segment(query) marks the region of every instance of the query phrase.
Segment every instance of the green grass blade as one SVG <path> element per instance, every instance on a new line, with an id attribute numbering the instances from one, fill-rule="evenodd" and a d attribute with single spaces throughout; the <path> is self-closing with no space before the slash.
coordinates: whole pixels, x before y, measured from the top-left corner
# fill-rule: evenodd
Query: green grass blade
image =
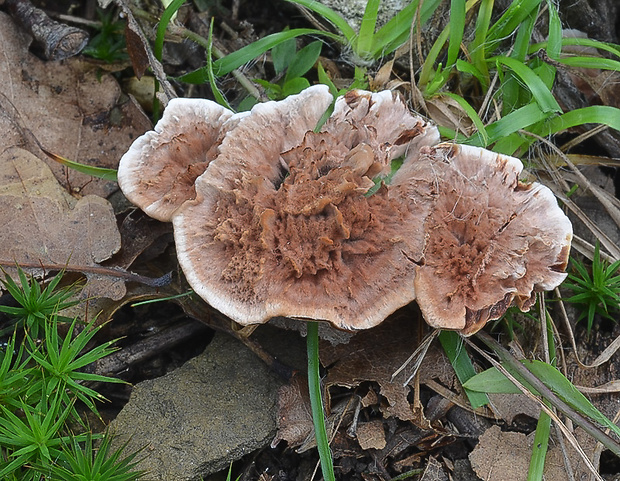
<path id="1" fill-rule="evenodd" d="M 297 4 L 307 8 L 323 17 L 333 24 L 344 36 L 348 44 L 353 45 L 355 38 L 357 35 L 355 31 L 342 16 L 330 8 L 315 0 L 286 0 L 292 3 Z M 344 45 L 346 42 L 340 42 Z"/>
<path id="2" fill-rule="evenodd" d="M 607 106 L 594 105 L 570 111 L 551 119 L 540 128 L 538 134 L 544 136 L 561 132 L 572 127 L 589 123 L 594 123 L 606 125 L 616 130 L 620 130 L 620 109 L 615 107 Z"/>
<path id="3" fill-rule="evenodd" d="M 448 68 L 455 64 L 459 54 L 465 26 L 466 8 L 466 4 L 465 0 L 452 0 L 451 2 L 449 26 L 449 33 L 448 56 L 446 64 Z"/>
<path id="4" fill-rule="evenodd" d="M 333 462 L 329 446 L 325 425 L 321 388 L 318 343 L 319 345 L 318 326 L 318 321 L 307 322 L 307 345 L 308 367 L 308 384 L 315 435 L 320 459 L 323 477 L 325 481 L 335 481 L 333 466 Z"/>
<path id="5" fill-rule="evenodd" d="M 285 71 L 289 64 L 295 56 L 297 48 L 295 39 L 292 38 L 275 46 L 272 50 L 271 54 L 275 73 L 279 75 Z M 288 31 L 287 27 L 284 31 Z"/>
<path id="6" fill-rule="evenodd" d="M 542 0 L 515 0 L 494 25 L 490 28 L 486 39 L 488 52 L 493 52 L 501 40 L 511 35 L 519 26 L 534 10 L 538 8 Z"/>
<path id="7" fill-rule="evenodd" d="M 213 62 L 213 72 L 216 77 L 222 76 L 227 74 L 247 63 L 251 62 L 269 50 L 283 42 L 304 35 L 317 35 L 324 36 L 339 41 L 343 41 L 342 37 L 337 35 L 315 29 L 305 28 L 300 28 L 276 33 L 269 35 L 226 56 Z M 192 84 L 202 84 L 208 81 L 208 75 L 205 67 L 200 68 L 182 76 L 178 77 L 178 80 Z"/>
<path id="8" fill-rule="evenodd" d="M 543 481 L 543 474 L 549 441 L 551 422 L 550 416 L 545 412 L 541 410 L 539 417 L 535 433 L 528 472 L 527 481 Z"/>
<path id="9" fill-rule="evenodd" d="M 476 375 L 476 372 L 464 346 L 459 334 L 453 331 L 442 331 L 438 336 L 442 346 L 452 365 L 460 382 L 464 386 L 467 381 Z M 487 395 L 483 392 L 477 392 L 465 388 L 465 392 L 473 408 L 483 406 L 489 402 Z"/>
<path id="10" fill-rule="evenodd" d="M 535 139 L 525 137 L 518 133 L 514 133 L 499 139 L 493 146 L 492 149 L 495 152 L 518 157 L 518 152 L 524 152 Z"/>
<path id="11" fill-rule="evenodd" d="M 562 46 L 562 27 L 557 8 L 551 0 L 546 0 L 549 17 L 549 27 L 548 40 L 546 52 L 549 58 L 556 60 L 559 58 Z M 554 85 L 556 71 L 555 67 L 547 63 L 539 62 L 541 64 L 534 70 L 538 76 L 550 91 Z"/>
<path id="12" fill-rule="evenodd" d="M 414 0 L 399 12 L 376 32 L 372 52 L 372 58 L 376 59 L 383 55 L 391 53 L 403 44 L 409 38 L 411 23 L 415 19 L 415 15 L 419 4 L 419 0 Z M 420 9 L 420 25 L 424 25 L 430 18 L 440 4 L 442 0 L 425 0 Z"/>
<path id="13" fill-rule="evenodd" d="M 517 75 L 530 91 L 543 113 L 562 112 L 562 110 L 552 93 L 542 80 L 528 67 L 520 61 L 513 58 L 500 56 L 493 58 L 496 62 L 509 68 Z"/>
<path id="14" fill-rule="evenodd" d="M 323 42 L 317 40 L 302 48 L 294 57 L 288 66 L 288 67 L 285 79 L 285 83 L 295 78 L 304 76 L 316 63 L 320 55 L 323 44 Z"/>
<path id="15" fill-rule="evenodd" d="M 356 41 L 355 49 L 357 53 L 362 59 L 368 59 L 371 53 L 371 48 L 374 42 L 374 38 L 378 12 L 379 6 L 381 0 L 368 0 L 366 6 L 362 20 L 360 25 L 359 34 Z"/>
<path id="16" fill-rule="evenodd" d="M 493 10 L 494 0 L 482 0 L 479 7 L 475 27 L 474 41 L 469 45 L 469 52 L 473 66 L 483 75 L 484 81 L 479 79 L 486 90 L 489 84 L 489 74 L 486 59 L 486 40 Z"/>
<path id="17" fill-rule="evenodd" d="M 418 84 L 420 89 L 424 92 L 426 96 L 432 96 L 443 84 L 438 85 L 434 82 L 432 90 L 429 86 L 434 71 L 433 69 L 448 38 L 449 34 L 449 30 L 445 28 L 436 39 L 427 56 L 422 66 Z"/>
<path id="18" fill-rule="evenodd" d="M 561 43 L 562 47 L 567 46 L 577 46 L 590 47 L 605 51 L 614 55 L 620 58 L 620 49 L 618 45 L 609 43 L 601 42 L 600 41 L 587 38 L 567 38 L 561 38 Z M 548 42 L 543 42 L 530 45 L 528 53 L 532 54 L 541 49 L 547 49 Z"/>
<path id="19" fill-rule="evenodd" d="M 451 92 L 441 92 L 440 96 L 446 96 L 451 98 L 457 102 L 465 112 L 474 124 L 483 142 L 484 146 L 488 145 L 489 138 L 484 124 L 473 107 L 463 98 L 460 96 Z"/>
<path id="20" fill-rule="evenodd" d="M 582 68 L 596 69 L 620 71 L 620 61 L 610 59 L 595 57 L 590 57 L 576 56 L 574 57 L 566 57 L 558 59 L 559 62 L 565 65 L 573 67 Z"/>
<path id="21" fill-rule="evenodd" d="M 531 103 L 507 115 L 487 126 L 486 129 L 488 136 L 489 144 L 492 144 L 501 139 L 522 129 L 526 129 L 536 123 L 548 118 L 549 114 L 543 113 L 537 103 Z M 465 142 L 471 145 L 482 146 L 484 142 L 481 134 L 477 133 Z"/>
<path id="22" fill-rule="evenodd" d="M 476 65 L 472 64 L 460 59 L 457 59 L 456 65 L 457 71 L 469 74 L 475 77 L 480 83 L 485 91 L 488 90 L 489 82 L 488 73 L 488 69 L 484 71 L 479 70 Z M 484 64 L 486 67 L 486 62 Z"/>
<path id="23" fill-rule="evenodd" d="M 208 41 L 208 45 L 206 55 L 206 61 L 207 59 L 206 68 L 207 74 L 210 87 L 215 99 L 218 104 L 230 110 L 232 110 L 226 98 L 217 85 L 215 76 L 213 70 L 212 36 L 214 24 L 214 18 L 212 16 L 209 30 Z"/>
<path id="24" fill-rule="evenodd" d="M 173 0 L 165 9 L 158 24 L 153 50 L 155 57 L 160 61 L 162 60 L 163 48 L 165 33 L 172 18 L 179 8 L 184 4 L 186 0 Z"/>
<path id="25" fill-rule="evenodd" d="M 42 149 L 46 155 L 55 161 L 65 166 L 82 173 L 113 182 L 117 182 L 117 171 L 113 169 L 104 168 L 91 166 L 72 161 L 61 156 L 48 151 L 44 149 Z"/>

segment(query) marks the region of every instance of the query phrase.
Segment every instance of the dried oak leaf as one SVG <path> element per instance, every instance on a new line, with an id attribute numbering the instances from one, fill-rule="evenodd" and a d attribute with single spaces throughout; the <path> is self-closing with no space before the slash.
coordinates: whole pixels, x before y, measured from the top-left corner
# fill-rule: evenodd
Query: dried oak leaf
<path id="1" fill-rule="evenodd" d="M 277 433 L 271 443 L 271 447 L 274 448 L 283 440 L 287 442 L 289 447 L 296 447 L 306 442 L 314 433 L 314 429 L 307 383 L 303 376 L 294 376 L 289 384 L 285 384 L 280 387 L 278 391 L 277 422 Z"/>
<path id="2" fill-rule="evenodd" d="M 423 227 L 427 235 L 423 262 L 418 266 L 414 282 L 417 301 L 427 322 L 435 328 L 460 330 L 463 335 L 472 335 L 488 321 L 501 317 L 508 307 L 514 304 L 524 311 L 528 310 L 535 301 L 535 293 L 557 287 L 564 279 L 572 235 L 571 223 L 559 207 L 553 194 L 548 188 L 538 183 L 523 183 L 518 179 L 523 167 L 520 160 L 479 148 L 453 144 L 441 144 L 421 150 L 420 162 L 431 162 L 436 173 L 437 200 Z"/>
<path id="3" fill-rule="evenodd" d="M 524 481 L 528 478 L 528 469 L 532 453 L 533 433 L 528 436 L 521 433 L 506 431 L 502 431 L 499 426 L 492 426 L 480 437 L 479 442 L 469 456 L 472 468 L 481 480 Z M 563 453 L 563 446 L 557 445 L 550 447 L 545 460 L 544 473 L 544 479 L 559 481 L 574 479 L 589 479 L 589 473 L 583 460 L 570 444 L 566 443 L 567 453 Z M 583 450 L 590 456 L 594 448 L 595 443 L 592 437 L 587 436 L 582 430 L 578 429 L 574 432 Z M 567 455 L 571 462 L 572 476 L 568 474 L 564 461 L 564 455 Z"/>
<path id="4" fill-rule="evenodd" d="M 61 62 L 43 62 L 27 50 L 31 40 L 6 14 L 0 11 L 0 44 L 2 48 L 0 59 L 0 117 L 14 117 L 13 111 L 18 112 L 20 126 L 32 133 L 45 149 L 61 156 L 84 164 L 102 167 L 115 168 L 122 153 L 126 151 L 133 140 L 151 126 L 148 119 L 133 102 L 121 99 L 121 89 L 112 75 L 100 73 L 96 66 L 74 57 Z M 116 183 L 93 178 L 88 175 L 66 168 L 47 158 L 39 149 L 29 147 L 30 151 L 48 164 L 61 184 L 68 188 L 80 188 L 82 194 L 96 194 L 105 197 L 117 189 Z M 4 138 L 3 149 L 15 145 L 23 146 L 24 142 L 15 143 L 17 139 L 13 138 L 7 142 Z"/>
<path id="5" fill-rule="evenodd" d="M 433 188 L 432 170 L 411 168 L 418 175 L 395 178 L 389 186 L 383 185 L 371 196 L 372 179 L 387 172 L 393 159 L 436 142 L 439 135 L 420 118 L 411 114 L 400 98 L 393 92 L 370 93 L 356 90 L 336 100 L 334 112 L 318 133 L 312 131 L 332 100 L 326 86 L 315 86 L 282 101 L 259 104 L 225 136 L 216 158 L 196 181 L 196 199 L 183 204 L 173 217 L 178 257 L 187 279 L 197 293 L 214 307 L 241 324 L 260 323 L 277 316 L 325 320 L 342 329 L 366 329 L 378 324 L 390 313 L 414 299 L 413 279 L 416 260 L 420 260 L 425 234 L 418 228 L 431 210 L 433 198 L 425 193 Z"/>
<path id="6" fill-rule="evenodd" d="M 113 210 L 108 201 L 98 196 L 90 195 L 77 200 L 68 194 L 59 184 L 46 164 L 25 150 L 13 146 L 0 154 L 0 246 L 4 266 L 17 264 L 32 265 L 52 265 L 83 267 L 95 266 L 113 255 L 120 247 L 120 237 Z M 124 295 L 124 284 L 121 280 L 99 277 L 87 272 L 88 286 L 94 294 L 118 299 Z"/>
<path id="7" fill-rule="evenodd" d="M 356 334 L 348 343 L 335 346 L 323 341 L 320 347 L 320 356 L 322 365 L 330 367 L 324 381 L 326 388 L 336 385 L 350 388 L 354 388 L 364 381 L 376 382 L 380 387 L 380 393 L 387 401 L 387 405 L 382 408 L 384 417 L 396 417 L 403 420 L 414 420 L 415 416 L 407 398 L 411 388 L 403 386 L 403 380 L 408 378 L 414 363 L 409 364 L 396 380 L 392 380 L 392 375 L 406 360 L 418 345 L 416 329 L 412 329 L 412 313 L 399 311 L 371 331 L 364 331 Z M 444 355 L 433 346 L 428 352 L 420 368 L 420 382 L 437 378 L 451 387 L 454 382 L 454 372 Z"/>

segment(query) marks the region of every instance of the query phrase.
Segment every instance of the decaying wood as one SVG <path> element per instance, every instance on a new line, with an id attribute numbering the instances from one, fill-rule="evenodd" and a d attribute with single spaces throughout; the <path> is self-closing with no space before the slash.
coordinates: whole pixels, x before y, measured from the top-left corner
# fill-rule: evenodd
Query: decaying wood
<path id="1" fill-rule="evenodd" d="M 81 29 L 58 22 L 48 17 L 44 11 L 33 6 L 29 0 L 5 0 L 9 12 L 16 21 L 31 34 L 34 39 L 42 48 L 44 58 L 48 60 L 62 60 L 79 54 L 86 45 L 89 39 L 88 33 Z"/>

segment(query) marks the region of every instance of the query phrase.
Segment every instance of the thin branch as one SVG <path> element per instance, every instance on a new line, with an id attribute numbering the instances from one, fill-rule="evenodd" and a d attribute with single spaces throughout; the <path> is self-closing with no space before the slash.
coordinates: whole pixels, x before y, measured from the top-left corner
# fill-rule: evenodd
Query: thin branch
<path id="1" fill-rule="evenodd" d="M 45 262 L 25 262 L 11 261 L 0 259 L 0 266 L 7 268 L 13 268 L 17 266 L 27 269 L 39 269 L 64 271 L 98 275 L 109 277 L 122 279 L 126 281 L 135 282 L 152 287 L 162 287 L 171 283 L 172 274 L 171 272 L 157 278 L 152 278 L 114 267 L 105 267 L 93 265 L 74 265 Z"/>

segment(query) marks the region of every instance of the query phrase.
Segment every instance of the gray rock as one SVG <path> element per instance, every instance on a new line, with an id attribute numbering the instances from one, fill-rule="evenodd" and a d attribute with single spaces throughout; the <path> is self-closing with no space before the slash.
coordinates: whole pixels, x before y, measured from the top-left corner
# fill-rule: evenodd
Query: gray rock
<path id="1" fill-rule="evenodd" d="M 227 467 L 229 463 L 254 450 L 269 444 L 275 433 L 276 425 L 276 395 L 280 382 L 259 359 L 242 344 L 228 336 L 218 333 L 202 354 L 165 376 L 137 384 L 134 388 L 130 399 L 111 426 L 111 432 L 115 434 L 114 449 L 129 440 L 126 453 L 145 447 L 141 454 L 144 458 L 137 468 L 150 471 L 145 479 L 151 481 L 171 481 L 194 480 Z"/>

